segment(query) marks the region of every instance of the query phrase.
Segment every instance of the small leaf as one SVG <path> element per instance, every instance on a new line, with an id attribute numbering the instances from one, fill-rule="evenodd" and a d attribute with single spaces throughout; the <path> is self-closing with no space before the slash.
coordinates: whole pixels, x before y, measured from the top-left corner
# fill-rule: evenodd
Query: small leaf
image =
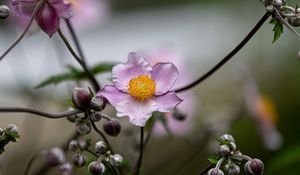
<path id="1" fill-rule="evenodd" d="M 221 145 L 229 145 L 230 143 L 230 141 L 221 139 L 216 139 L 219 143 Z"/>
<path id="2" fill-rule="evenodd" d="M 274 17 L 270 20 L 270 24 L 273 24 L 274 26 L 273 30 L 274 34 L 273 40 L 272 43 L 275 43 L 280 37 L 283 32 L 283 25 L 281 21 L 275 17 Z"/>
<path id="3" fill-rule="evenodd" d="M 223 156 L 221 156 L 217 154 L 213 155 L 212 155 L 207 158 L 208 159 L 210 163 L 214 164 L 218 164 L 217 163 L 221 158 Z"/>

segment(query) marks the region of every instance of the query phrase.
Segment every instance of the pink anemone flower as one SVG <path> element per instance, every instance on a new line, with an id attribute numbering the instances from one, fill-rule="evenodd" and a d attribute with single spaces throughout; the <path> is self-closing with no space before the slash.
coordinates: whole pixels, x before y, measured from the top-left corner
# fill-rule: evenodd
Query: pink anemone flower
<path id="1" fill-rule="evenodd" d="M 44 2 L 39 8 L 35 17 L 35 20 L 41 29 L 50 36 L 51 38 L 53 34 L 57 32 L 59 26 L 59 22 L 60 18 L 69 18 L 72 16 L 71 13 L 71 4 L 67 3 L 66 3 L 62 0 L 43 0 Z M 37 6 L 42 0 L 12 0 L 12 5 L 15 12 L 17 16 L 21 17 L 24 20 L 29 20 L 34 10 Z"/>
<path id="2" fill-rule="evenodd" d="M 114 85 L 108 85 L 98 92 L 96 96 L 106 98 L 111 105 L 116 108 L 118 117 L 129 116 L 129 122 L 135 125 L 143 127 L 154 111 L 165 112 L 170 112 L 182 101 L 174 92 L 170 90 L 177 78 L 178 74 L 177 68 L 171 63 L 159 63 L 151 67 L 145 59 L 135 53 L 130 53 L 128 57 L 128 62 L 124 64 L 118 64 L 113 67 L 112 72 L 112 80 Z"/>

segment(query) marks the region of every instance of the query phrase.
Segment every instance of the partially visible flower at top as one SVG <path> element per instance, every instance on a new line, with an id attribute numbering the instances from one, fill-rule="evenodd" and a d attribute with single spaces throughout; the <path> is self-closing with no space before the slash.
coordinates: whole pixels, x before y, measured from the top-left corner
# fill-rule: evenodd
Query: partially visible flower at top
<path id="1" fill-rule="evenodd" d="M 169 91 L 178 77 L 178 69 L 171 63 L 159 63 L 151 67 L 145 59 L 135 53 L 130 53 L 128 57 L 128 63 L 115 65 L 112 70 L 112 80 L 115 85 L 108 85 L 98 92 L 96 96 L 106 98 L 112 106 L 116 108 L 118 117 L 129 116 L 129 122 L 138 126 L 144 126 L 154 111 L 165 112 L 171 112 L 182 100 L 174 93 L 176 92 Z"/>
<path id="2" fill-rule="evenodd" d="M 186 63 L 186 59 L 181 52 L 173 48 L 167 46 L 163 46 L 159 48 L 151 51 L 141 51 L 141 53 L 146 60 L 149 61 L 150 65 L 154 65 L 159 62 L 172 62 L 178 69 L 180 73 L 173 88 L 177 88 L 183 85 L 188 84 L 193 81 L 193 77 Z M 165 113 L 168 126 L 172 134 L 179 136 L 184 136 L 188 134 L 192 131 L 193 127 L 193 117 L 196 112 L 196 103 L 197 105 L 195 95 L 190 90 L 179 95 L 185 100 L 177 106 L 178 110 L 188 116 L 182 121 L 179 120 L 174 117 L 175 113 L 171 112 Z M 154 132 L 156 136 L 163 136 L 167 134 L 166 130 L 161 122 L 156 122 L 154 126 Z"/>
<path id="3" fill-rule="evenodd" d="M 39 8 L 35 17 L 35 20 L 41 29 L 50 36 L 51 38 L 54 33 L 56 33 L 59 27 L 59 24 L 60 18 L 69 18 L 72 16 L 71 11 L 71 5 L 70 3 L 66 3 L 62 0 L 12 0 L 12 5 L 15 12 L 18 17 L 22 18 L 22 20 L 29 20 L 31 17 L 35 8 L 36 8 L 39 3 L 43 3 Z"/>
<path id="4" fill-rule="evenodd" d="M 77 29 L 84 29 L 88 28 L 92 26 L 98 25 L 104 22 L 107 17 L 109 13 L 109 5 L 106 0 L 66 0 L 64 1 L 72 4 L 73 16 L 71 19 L 72 22 L 76 28 Z"/>

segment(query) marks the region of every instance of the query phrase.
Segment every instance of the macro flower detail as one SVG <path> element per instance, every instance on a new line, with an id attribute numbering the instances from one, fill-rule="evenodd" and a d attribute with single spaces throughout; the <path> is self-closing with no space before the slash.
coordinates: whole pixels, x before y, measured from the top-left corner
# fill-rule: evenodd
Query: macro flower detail
<path id="1" fill-rule="evenodd" d="M 51 38 L 54 33 L 56 33 L 59 27 L 59 22 L 60 18 L 69 18 L 72 16 L 71 13 L 71 5 L 70 3 L 66 3 L 62 0 L 47 0 L 43 2 L 40 1 L 42 0 L 12 0 L 12 5 L 14 10 L 17 15 L 25 20 L 29 20 L 32 15 L 34 10 L 37 6 L 39 3 L 43 3 L 39 8 L 36 13 L 35 20 L 41 29 L 50 36 Z"/>
<path id="2" fill-rule="evenodd" d="M 112 106 L 116 108 L 118 117 L 129 116 L 129 122 L 138 126 L 144 126 L 146 122 L 151 116 L 152 112 L 156 111 L 163 112 L 171 112 L 182 100 L 173 92 L 170 89 L 176 81 L 178 74 L 177 68 L 171 63 L 159 63 L 151 67 L 145 59 L 135 53 L 130 53 L 128 57 L 128 62 L 124 64 L 119 64 L 114 66 L 112 72 L 112 80 L 114 85 L 108 85 L 98 92 L 96 96 L 106 98 Z"/>

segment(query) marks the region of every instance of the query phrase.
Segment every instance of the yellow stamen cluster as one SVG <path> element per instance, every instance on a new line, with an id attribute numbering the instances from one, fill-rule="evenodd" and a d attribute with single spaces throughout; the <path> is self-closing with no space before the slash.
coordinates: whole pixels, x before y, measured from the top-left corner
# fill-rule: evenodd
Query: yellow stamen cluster
<path id="1" fill-rule="evenodd" d="M 139 76 L 136 78 L 131 79 L 128 86 L 128 93 L 132 96 L 141 101 L 151 98 L 154 95 L 155 91 L 155 85 L 156 87 L 154 80 L 153 80 L 147 75 L 141 75 L 143 76 Z"/>

